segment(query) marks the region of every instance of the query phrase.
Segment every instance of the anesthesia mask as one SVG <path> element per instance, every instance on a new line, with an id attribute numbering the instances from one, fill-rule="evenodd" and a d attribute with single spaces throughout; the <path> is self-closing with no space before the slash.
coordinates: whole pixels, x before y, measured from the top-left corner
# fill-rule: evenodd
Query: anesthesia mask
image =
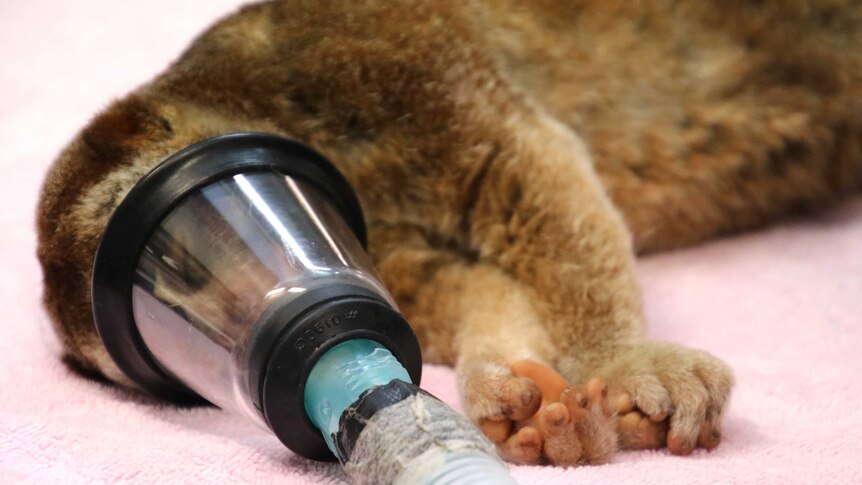
<path id="1" fill-rule="evenodd" d="M 422 361 L 417 339 L 379 278 L 364 248 L 366 233 L 360 205 L 347 180 L 323 156 L 299 143 L 269 134 L 237 133 L 205 140 L 176 153 L 143 177 L 127 194 L 109 220 L 96 255 L 92 280 L 93 310 L 98 333 L 113 360 L 128 377 L 148 393 L 176 402 L 204 400 L 243 416 L 274 433 L 292 452 L 321 461 L 339 458 L 352 479 L 365 482 L 512 483 L 491 445 L 467 420 L 419 388 Z M 417 422 L 417 407 L 423 408 L 422 423 Z"/>

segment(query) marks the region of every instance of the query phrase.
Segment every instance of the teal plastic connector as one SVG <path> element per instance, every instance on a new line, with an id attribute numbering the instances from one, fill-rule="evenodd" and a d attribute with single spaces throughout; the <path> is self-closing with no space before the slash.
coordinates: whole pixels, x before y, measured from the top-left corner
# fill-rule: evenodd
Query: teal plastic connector
<path id="1" fill-rule="evenodd" d="M 330 450 L 335 453 L 334 435 L 338 430 L 340 418 L 345 409 L 357 401 L 362 393 L 375 386 L 389 384 L 394 378 L 408 383 L 412 382 L 406 370 L 385 346 L 375 341 L 366 339 L 354 339 L 339 344 L 328 351 L 318 360 L 310 373 L 306 384 L 304 396 L 305 409 L 310 419 L 321 431 Z"/>

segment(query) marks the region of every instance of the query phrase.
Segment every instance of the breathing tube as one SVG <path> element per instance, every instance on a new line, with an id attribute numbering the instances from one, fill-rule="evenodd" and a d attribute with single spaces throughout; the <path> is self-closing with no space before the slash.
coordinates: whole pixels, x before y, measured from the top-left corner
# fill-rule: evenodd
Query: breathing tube
<path id="1" fill-rule="evenodd" d="M 271 432 L 294 453 L 315 460 L 339 460 L 352 481 L 359 483 L 514 483 L 494 451 L 494 446 L 460 414 L 418 387 L 421 375 L 421 357 L 418 341 L 379 278 L 365 250 L 366 231 L 360 205 L 349 183 L 325 157 L 301 144 L 272 134 L 238 133 L 210 138 L 179 151 L 154 168 L 127 193 L 107 223 L 96 255 L 92 278 L 94 322 L 109 354 L 123 372 L 146 392 L 173 402 L 208 402 L 243 416 Z"/>

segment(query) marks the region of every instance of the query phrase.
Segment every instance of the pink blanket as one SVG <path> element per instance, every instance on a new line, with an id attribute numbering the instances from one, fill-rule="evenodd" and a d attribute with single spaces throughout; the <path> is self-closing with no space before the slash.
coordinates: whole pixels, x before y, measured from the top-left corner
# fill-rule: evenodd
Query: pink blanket
<path id="1" fill-rule="evenodd" d="M 336 465 L 305 461 L 282 447 L 274 437 L 216 408 L 180 409 L 164 406 L 73 375 L 58 359 L 59 347 L 40 304 L 41 278 L 35 257 L 34 208 L 42 176 L 59 149 L 112 96 L 120 96 L 164 67 L 203 27 L 238 4 L 237 0 L 118 2 L 106 0 L 80 0 L 75 2 L 6 0 L 0 3 L 0 232 L 0 307 L 3 311 L 0 367 L 0 480 L 40 483 L 122 482 L 339 482 L 344 479 Z M 726 421 L 725 441 L 717 450 L 679 459 L 664 451 L 620 453 L 610 465 L 563 470 L 550 467 L 512 467 L 513 474 L 522 483 L 815 483 L 862 483 L 862 389 L 856 380 L 862 357 L 862 196 L 825 213 L 687 250 L 646 258 L 639 265 L 652 336 L 710 350 L 725 359 L 736 372 L 738 383 Z M 453 375 L 448 368 L 426 366 L 425 388 L 458 406 Z"/>

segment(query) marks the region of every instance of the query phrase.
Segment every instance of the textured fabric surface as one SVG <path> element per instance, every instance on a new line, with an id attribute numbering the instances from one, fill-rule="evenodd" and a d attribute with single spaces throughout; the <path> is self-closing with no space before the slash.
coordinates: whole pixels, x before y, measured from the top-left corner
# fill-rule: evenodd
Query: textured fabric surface
<path id="1" fill-rule="evenodd" d="M 58 359 L 59 348 L 40 305 L 41 277 L 35 257 L 34 210 L 40 181 L 54 156 L 95 111 L 161 70 L 205 26 L 240 3 L 233 0 L 122 2 L 88 0 L 72 1 L 0 1 L 0 187 L 0 307 L 3 313 L 0 363 L 0 476 L 3 482 L 218 482 L 339 483 L 345 478 L 336 465 L 308 462 L 285 450 L 273 436 L 215 408 L 180 409 L 163 406 L 72 374 Z M 726 421 L 724 442 L 716 451 L 680 458 L 663 451 L 620 453 L 610 465 L 565 470 L 551 467 L 513 467 L 512 472 L 521 483 L 862 483 L 862 464 L 858 444 L 862 437 L 862 388 L 857 381 L 862 355 L 862 197 L 857 197 L 828 212 L 694 248 L 644 259 L 639 266 L 652 336 L 706 349 L 725 359 L 735 371 L 738 383 Z M 448 368 L 425 366 L 424 388 L 458 407 L 454 376 Z"/>
<path id="2" fill-rule="evenodd" d="M 462 415 L 456 414 L 445 403 L 419 393 L 378 411 L 369 419 L 363 421 L 365 427 L 356 441 L 344 470 L 355 483 L 377 484 L 386 483 L 411 484 L 423 479 L 428 479 L 428 473 L 440 473 L 448 453 L 463 455 L 474 454 L 494 455 L 494 445 Z"/>

